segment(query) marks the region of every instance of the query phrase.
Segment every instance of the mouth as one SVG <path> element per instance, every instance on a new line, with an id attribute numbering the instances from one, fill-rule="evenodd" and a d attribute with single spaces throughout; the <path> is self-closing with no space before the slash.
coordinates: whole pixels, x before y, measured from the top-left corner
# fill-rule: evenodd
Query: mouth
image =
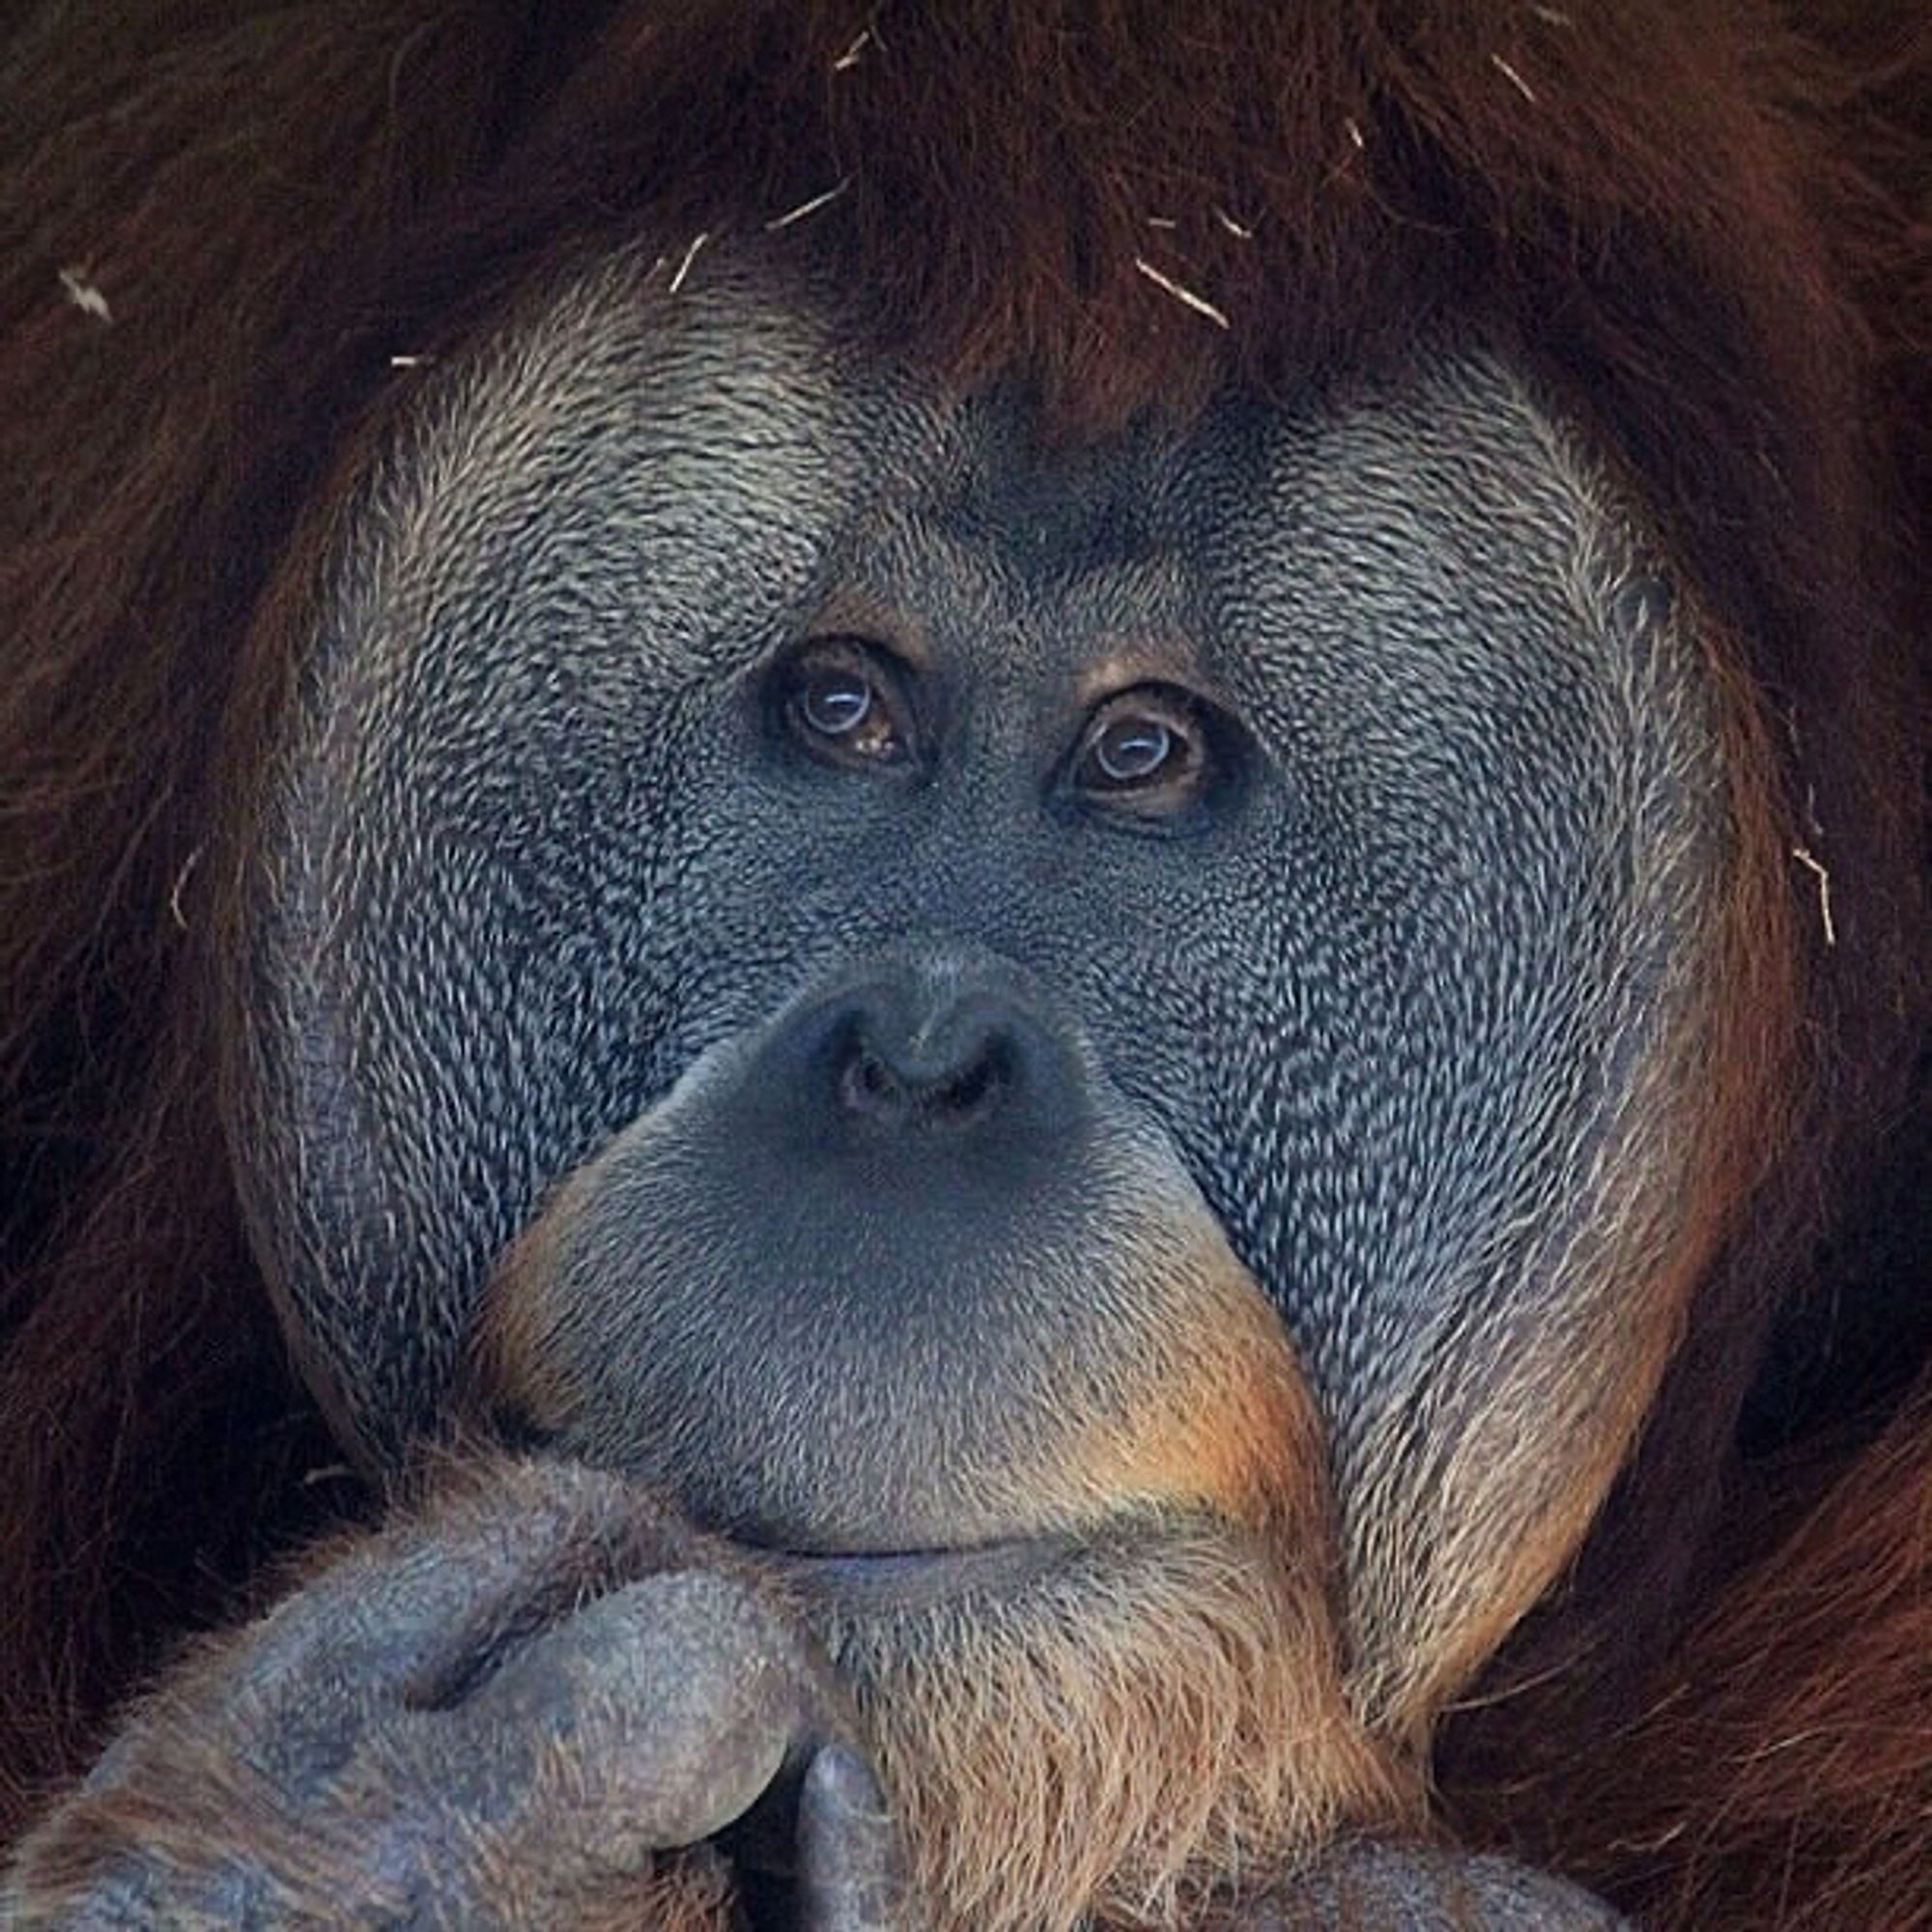
<path id="1" fill-rule="evenodd" d="M 873 1612 L 914 1611 L 968 1596 L 1005 1595 L 1034 1583 L 1067 1560 L 1079 1547 L 1071 1536 L 1046 1535 L 977 1546 L 898 1551 L 807 1553 L 764 1548 L 753 1550 L 760 1564 L 793 1584 L 806 1598 L 843 1609 Z"/>

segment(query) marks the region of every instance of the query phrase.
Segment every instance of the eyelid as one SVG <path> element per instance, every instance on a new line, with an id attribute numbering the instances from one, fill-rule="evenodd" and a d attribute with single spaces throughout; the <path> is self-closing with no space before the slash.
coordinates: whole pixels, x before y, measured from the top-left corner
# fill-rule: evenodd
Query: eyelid
<path id="1" fill-rule="evenodd" d="M 1097 699 L 1089 711 L 1088 735 L 1112 717 L 1130 708 L 1151 714 L 1161 722 L 1198 735 L 1203 702 L 1182 688 L 1151 680 L 1115 691 Z"/>

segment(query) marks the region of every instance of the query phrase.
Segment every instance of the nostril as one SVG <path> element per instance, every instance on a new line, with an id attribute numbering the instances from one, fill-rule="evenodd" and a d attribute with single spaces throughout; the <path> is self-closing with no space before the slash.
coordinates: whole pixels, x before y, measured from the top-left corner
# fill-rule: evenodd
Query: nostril
<path id="1" fill-rule="evenodd" d="M 934 1114 L 962 1123 L 996 1107 L 1013 1076 L 1011 1044 L 998 1037 L 982 1040 L 968 1066 L 937 1087 L 929 1103 Z"/>
<path id="2" fill-rule="evenodd" d="M 970 1127 L 996 1112 L 1020 1078 L 1018 1049 L 1007 1029 L 977 1014 L 946 1016 L 956 1023 L 918 1028 L 887 1010 L 869 1010 L 848 1015 L 832 1037 L 830 1072 L 836 1106 L 848 1119 L 891 1129 Z"/>
<path id="3" fill-rule="evenodd" d="M 848 1112 L 863 1117 L 897 1117 L 906 1111 L 913 1098 L 905 1085 L 879 1055 L 856 1039 L 848 1046 L 838 1078 L 839 1100 Z"/>

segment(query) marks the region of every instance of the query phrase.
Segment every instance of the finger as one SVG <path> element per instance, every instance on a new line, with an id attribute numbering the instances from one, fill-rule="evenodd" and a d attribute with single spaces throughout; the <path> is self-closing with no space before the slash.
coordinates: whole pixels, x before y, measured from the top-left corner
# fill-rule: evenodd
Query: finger
<path id="1" fill-rule="evenodd" d="M 819 1749 L 806 1772 L 799 1803 L 800 1932 L 908 1932 L 923 1921 L 908 1892 L 896 1833 L 878 1784 L 863 1759 L 844 1744 Z"/>
<path id="2" fill-rule="evenodd" d="M 517 1634 L 567 1618 L 576 1604 L 625 1577 L 692 1565 L 696 1537 L 649 1496 L 618 1478 L 577 1465 L 505 1460 L 464 1470 L 462 1483 L 372 1533 L 349 1543 L 248 1634 L 249 1668 L 238 1676 L 229 1657 L 218 1658 L 208 1688 L 217 1700 L 216 1675 L 242 1687 L 242 1716 L 258 1728 L 270 1714 L 304 1726 L 319 1685 L 354 1686 L 357 1706 L 367 1712 L 395 1698 L 430 1707 L 455 1703 L 491 1669 L 499 1649 Z"/>
<path id="3" fill-rule="evenodd" d="M 758 1600 L 734 1580 L 703 1572 L 650 1577 L 597 1600 L 564 1624 L 526 1642 L 463 1702 L 446 1711 L 407 1713 L 390 1733 L 388 1773 L 420 1788 L 457 1789 L 470 1809 L 495 1816 L 501 1850 L 598 1877 L 646 1867 L 653 1852 L 707 1840 L 748 1811 L 784 1765 L 802 1727 L 800 1688 L 782 1634 Z"/>

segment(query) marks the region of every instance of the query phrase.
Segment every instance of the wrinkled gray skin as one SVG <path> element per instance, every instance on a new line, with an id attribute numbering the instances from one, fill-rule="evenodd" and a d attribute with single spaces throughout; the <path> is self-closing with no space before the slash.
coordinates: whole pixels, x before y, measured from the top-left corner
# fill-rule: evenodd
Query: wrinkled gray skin
<path id="1" fill-rule="evenodd" d="M 1019 984 L 1078 1069 L 1079 1119 L 1178 1166 L 1279 1312 L 1318 1392 L 1345 1536 L 1345 1611 L 1371 1651 L 1392 1622 L 1376 1524 L 1400 1519 L 1428 1546 L 1432 1492 L 1385 1466 L 1390 1430 L 1427 1416 L 1430 1455 L 1589 1293 L 1572 1264 L 1613 1158 L 1642 1146 L 1624 1111 L 1640 1066 L 1683 1011 L 1720 857 L 1719 777 L 1708 697 L 1665 580 L 1601 476 L 1522 383 L 1475 346 L 1437 342 L 1386 380 L 1265 407 L 1231 400 L 1182 435 L 1148 429 L 1074 453 L 1044 446 L 1019 395 L 949 402 L 912 372 L 844 355 L 823 308 L 716 251 L 674 296 L 621 262 L 573 286 L 469 361 L 434 373 L 354 511 L 266 807 L 237 1011 L 233 1139 L 255 1240 L 299 1359 L 349 1446 L 381 1470 L 446 1402 L 492 1266 L 557 1182 L 650 1122 L 682 1078 L 762 1039 L 814 991 L 873 970 Z M 1000 1355 L 1067 1308 L 909 1302 L 957 1208 L 939 1186 L 869 1224 L 858 1197 L 805 1200 L 812 1359 L 792 1361 L 759 1264 L 787 1177 L 746 1180 L 717 1218 L 743 1293 L 668 1314 L 624 1280 L 570 1281 L 572 1361 L 604 1377 L 563 1450 L 649 1477 L 709 1528 L 809 1548 L 946 1548 L 1039 1527 L 971 1515 L 934 1470 L 1025 1455 L 1000 1419 Z M 1386 1926 L 1602 1927 L 1602 1909 L 1494 1861 L 1358 1848 L 1255 1922 L 1320 1923 L 1356 1879 Z M 873 639 L 909 665 L 921 739 L 911 770 L 854 771 L 811 757 L 775 716 L 770 684 L 788 648 L 821 632 Z M 1151 821 L 1081 793 L 1072 776 L 1086 720 L 1108 694 L 1151 679 L 1201 693 L 1228 723 L 1208 794 L 1179 819 Z M 717 1659 L 695 1662 L 683 1625 L 625 1601 L 624 1673 L 727 1688 L 735 1611 L 722 1607 Z M 394 1596 L 402 1623 L 434 1626 L 446 1577 L 435 1563 Z M 475 1757 L 474 1787 L 512 1804 L 514 1739 Z M 423 1759 L 420 1841 L 448 1804 L 434 1751 Z M 839 1239 L 866 1258 L 865 1288 L 840 1289 Z M 363 1668 L 323 1641 L 317 1683 Z M 770 1716 L 764 1746 L 793 1751 L 792 1718 Z M 570 1830 L 545 1812 L 540 1835 L 565 1860 Z M 622 1253 L 610 1197 L 595 1252 Z M 162 1923 L 151 1903 L 99 1923 Z"/>

